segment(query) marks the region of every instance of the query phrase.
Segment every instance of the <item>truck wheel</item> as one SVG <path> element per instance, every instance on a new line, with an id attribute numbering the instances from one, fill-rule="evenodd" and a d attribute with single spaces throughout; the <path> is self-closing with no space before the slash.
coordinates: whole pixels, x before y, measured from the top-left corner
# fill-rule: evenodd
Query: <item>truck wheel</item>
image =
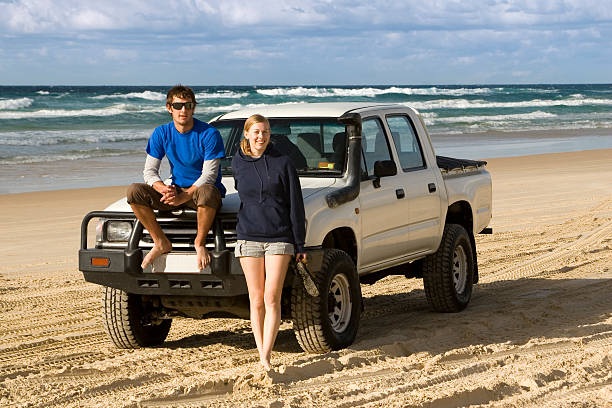
<path id="1" fill-rule="evenodd" d="M 326 249 L 320 271 L 312 271 L 314 281 L 319 291 L 319 296 L 313 297 L 308 294 L 301 279 L 297 276 L 292 287 L 291 310 L 294 330 L 297 340 L 304 351 L 314 353 L 323 353 L 344 348 L 353 343 L 357 333 L 362 307 L 362 299 L 359 278 L 353 261 L 346 252 L 335 249 Z"/>
<path id="2" fill-rule="evenodd" d="M 161 345 L 167 337 L 171 324 L 171 319 L 158 319 L 154 315 L 155 308 L 149 303 L 143 303 L 141 295 L 130 294 L 114 288 L 104 287 L 104 299 L 103 303 L 104 325 L 109 336 L 115 345 L 120 348 L 128 349 Z"/>
<path id="3" fill-rule="evenodd" d="M 423 276 L 425 292 L 428 302 L 433 309 L 440 312 L 457 312 L 463 310 L 470 301 L 472 291 L 474 268 L 473 252 L 468 233 L 463 226 L 456 224 L 446 224 L 440 246 L 437 252 L 425 258 L 423 265 Z"/>

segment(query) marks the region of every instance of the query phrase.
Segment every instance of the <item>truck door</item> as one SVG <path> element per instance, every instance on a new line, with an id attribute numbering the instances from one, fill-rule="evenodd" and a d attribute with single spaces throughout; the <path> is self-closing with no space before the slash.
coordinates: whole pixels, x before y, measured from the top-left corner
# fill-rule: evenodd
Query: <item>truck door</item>
<path id="1" fill-rule="evenodd" d="M 437 166 L 427 165 L 420 140 L 416 133 L 414 124 L 409 116 L 405 114 L 386 115 L 386 121 L 391 134 L 400 165 L 398 169 L 400 182 L 400 187 L 405 191 L 404 203 L 408 209 L 404 216 L 407 224 L 408 234 L 404 249 L 407 254 L 414 254 L 436 248 L 439 238 L 441 211 L 440 189 L 444 186 L 439 186 L 436 178 Z"/>
<path id="2" fill-rule="evenodd" d="M 362 178 L 359 197 L 359 210 L 361 225 L 362 244 L 360 254 L 360 270 L 367 269 L 385 261 L 400 257 L 402 251 L 397 246 L 404 245 L 407 238 L 408 230 L 407 216 L 408 210 L 407 201 L 403 199 L 401 191 L 403 184 L 401 170 L 398 165 L 398 174 L 391 176 L 381 177 L 379 183 L 375 183 L 374 170 L 375 161 L 392 160 L 390 146 L 380 119 L 376 118 L 364 119 L 362 125 Z"/>

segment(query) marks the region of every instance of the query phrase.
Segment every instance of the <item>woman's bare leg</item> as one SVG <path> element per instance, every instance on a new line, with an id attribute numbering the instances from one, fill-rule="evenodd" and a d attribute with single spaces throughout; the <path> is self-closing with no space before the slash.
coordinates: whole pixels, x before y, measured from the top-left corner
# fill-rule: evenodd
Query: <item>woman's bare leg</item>
<path id="1" fill-rule="evenodd" d="M 265 308 L 265 316 L 263 328 L 262 364 L 266 370 L 270 369 L 270 357 L 279 329 L 281 317 L 281 298 L 283 285 L 289 262 L 292 257 L 291 255 L 269 255 L 265 257 L 265 273 L 266 277 L 265 282 L 264 298 Z"/>
<path id="2" fill-rule="evenodd" d="M 264 324 L 265 311 L 264 296 L 265 280 L 264 257 L 240 257 L 240 261 L 247 283 L 249 295 L 250 307 L 250 317 L 252 330 L 260 357 L 262 361 Z"/>

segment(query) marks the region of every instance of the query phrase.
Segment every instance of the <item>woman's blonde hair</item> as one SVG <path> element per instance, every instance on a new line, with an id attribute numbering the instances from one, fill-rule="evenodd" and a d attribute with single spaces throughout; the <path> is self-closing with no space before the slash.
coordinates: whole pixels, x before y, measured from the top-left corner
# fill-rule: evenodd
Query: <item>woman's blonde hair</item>
<path id="1" fill-rule="evenodd" d="M 264 123 L 269 130 L 270 126 L 268 119 L 262 115 L 258 114 L 253 114 L 245 121 L 244 128 L 244 132 L 247 134 L 251 126 L 257 123 Z M 243 136 L 243 138 L 240 143 L 240 148 L 244 155 L 253 156 L 249 143 L 246 137 Z"/>

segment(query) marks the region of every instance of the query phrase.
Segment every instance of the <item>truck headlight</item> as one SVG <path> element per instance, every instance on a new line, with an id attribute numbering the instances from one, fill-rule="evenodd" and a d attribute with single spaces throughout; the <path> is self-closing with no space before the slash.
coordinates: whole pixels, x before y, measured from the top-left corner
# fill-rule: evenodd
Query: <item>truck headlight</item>
<path id="1" fill-rule="evenodd" d="M 111 220 L 106 222 L 106 237 L 107 241 L 116 242 L 127 242 L 131 234 L 133 226 L 131 222 L 127 221 L 113 221 Z"/>

